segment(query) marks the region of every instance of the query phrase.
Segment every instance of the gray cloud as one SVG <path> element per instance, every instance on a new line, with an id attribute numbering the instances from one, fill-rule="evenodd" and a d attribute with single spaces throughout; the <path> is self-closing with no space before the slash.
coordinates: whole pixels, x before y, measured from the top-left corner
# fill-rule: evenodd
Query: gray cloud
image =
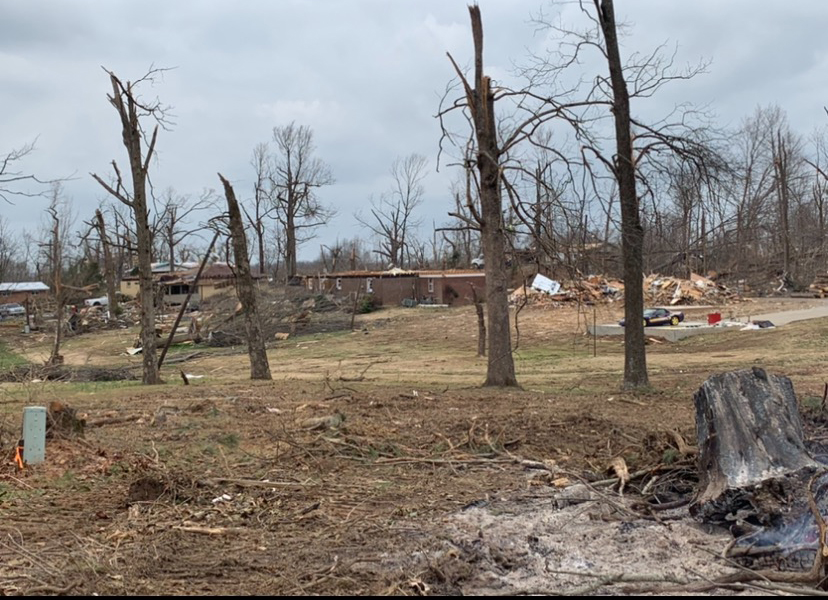
<path id="1" fill-rule="evenodd" d="M 444 220 L 451 170 L 434 173 L 440 131 L 435 118 L 439 97 L 453 73 L 445 54 L 449 50 L 463 66 L 469 63 L 472 51 L 465 3 L 440 0 L 332 0 L 124 2 L 30 0 L 6 3 L 0 27 L 0 102 L 0 151 L 38 138 L 38 150 L 25 165 L 43 178 L 78 174 L 65 188 L 83 219 L 105 198 L 87 173 L 108 173 L 110 160 L 125 161 L 115 113 L 105 99 L 109 84 L 100 66 L 107 66 L 124 78 L 137 78 L 151 65 L 174 68 L 154 88 L 144 90 L 174 107 L 176 127 L 161 135 L 154 182 L 158 188 L 172 186 L 182 194 L 217 186 L 217 170 L 234 181 L 242 198 L 250 195 L 252 172 L 248 162 L 254 145 L 269 139 L 272 128 L 294 120 L 314 128 L 319 156 L 331 165 L 338 183 L 321 192 L 325 200 L 339 207 L 338 221 L 324 235 L 348 237 L 359 232 L 350 215 L 387 187 L 389 166 L 396 156 L 416 152 L 429 156 L 425 222 Z M 704 0 L 681 2 L 618 0 L 618 11 L 630 24 L 623 52 L 648 51 L 659 43 L 678 44 L 680 63 L 712 58 L 708 74 L 672 87 L 642 108 L 660 115 L 682 100 L 711 105 L 723 123 L 735 124 L 758 104 L 776 102 L 788 111 L 792 124 L 804 133 L 823 122 L 828 93 L 823 82 L 828 46 L 819 29 L 828 19 L 828 3 L 817 0 L 786 3 Z M 546 39 L 527 21 L 543 4 L 527 0 L 482 0 L 488 69 L 498 77 L 507 78 L 513 62 L 523 60 L 527 49 L 540 50 Z M 18 229 L 37 227 L 42 202 L 26 200 L 0 209 Z M 581 19 L 576 4 L 563 4 L 564 23 Z"/>

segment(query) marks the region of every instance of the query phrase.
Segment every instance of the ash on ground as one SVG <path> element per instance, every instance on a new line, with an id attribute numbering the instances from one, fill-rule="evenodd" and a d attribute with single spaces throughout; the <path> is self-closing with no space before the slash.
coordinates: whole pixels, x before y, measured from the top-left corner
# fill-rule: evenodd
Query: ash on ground
<path id="1" fill-rule="evenodd" d="M 612 594 L 653 593 L 655 588 L 663 588 L 663 594 L 690 582 L 699 584 L 734 571 L 718 556 L 732 538 L 726 530 L 701 525 L 692 519 L 685 508 L 662 512 L 655 520 L 618 515 L 618 506 L 631 506 L 635 500 L 621 498 L 616 493 L 606 494 L 613 504 L 606 503 L 585 486 L 575 485 L 560 492 L 546 491 L 519 498 L 477 502 L 445 518 L 435 529 L 435 540 L 410 557 L 394 559 L 396 571 L 411 574 L 404 585 L 414 592 L 445 595 Z M 628 581 L 601 582 L 624 574 Z M 731 592 L 718 588 L 718 594 Z"/>

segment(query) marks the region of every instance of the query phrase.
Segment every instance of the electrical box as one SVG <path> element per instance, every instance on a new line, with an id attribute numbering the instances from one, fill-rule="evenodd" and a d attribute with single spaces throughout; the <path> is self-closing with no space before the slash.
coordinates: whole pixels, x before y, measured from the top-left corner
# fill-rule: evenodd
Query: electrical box
<path id="1" fill-rule="evenodd" d="M 45 461 L 46 428 L 47 420 L 47 409 L 44 407 L 25 407 L 23 418 L 23 438 L 24 442 L 23 455 L 23 459 L 26 464 L 37 464 Z"/>

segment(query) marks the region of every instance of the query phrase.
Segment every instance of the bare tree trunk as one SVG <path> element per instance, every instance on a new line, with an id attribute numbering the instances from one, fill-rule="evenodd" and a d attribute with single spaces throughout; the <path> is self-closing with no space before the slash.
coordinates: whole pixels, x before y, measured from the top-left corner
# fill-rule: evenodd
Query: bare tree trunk
<path id="1" fill-rule="evenodd" d="M 477 356 L 482 357 L 486 356 L 486 331 L 485 318 L 482 300 L 478 295 L 474 284 L 470 284 L 472 292 L 474 304 L 477 316 L 478 330 L 478 345 Z"/>
<path id="2" fill-rule="evenodd" d="M 264 229 L 264 224 L 260 221 L 257 223 L 256 230 L 258 241 L 259 272 L 261 276 L 266 273 L 265 266 L 265 252 Z"/>
<path id="3" fill-rule="evenodd" d="M 791 239 L 789 223 L 790 206 L 789 193 L 789 152 L 780 128 L 775 134 L 777 139 L 773 145 L 773 157 L 779 206 L 780 232 L 782 247 L 783 271 L 786 276 L 791 275 Z"/>
<path id="4" fill-rule="evenodd" d="M 505 236 L 503 217 L 497 126 L 494 111 L 494 97 L 490 78 L 483 73 L 483 30 L 479 5 L 469 6 L 475 50 L 475 70 L 474 89 L 468 91 L 477 139 L 477 164 L 480 180 L 481 221 L 480 225 L 486 276 L 486 298 L 488 322 L 488 360 L 486 386 L 518 386 L 517 382 L 511 345 L 511 336 L 507 290 L 508 274 L 506 267 Z"/>
<path id="5" fill-rule="evenodd" d="M 173 220 L 169 226 L 170 230 L 168 233 L 168 245 L 169 267 L 169 272 L 175 272 L 175 242 L 174 233 L 173 229 L 175 221 Z"/>
<path id="6" fill-rule="evenodd" d="M 132 194 L 127 193 L 119 168 L 113 160 L 116 177 L 115 185 L 110 185 L 94 173 L 92 177 L 113 196 L 132 210 L 135 226 L 138 264 L 139 294 L 141 308 L 140 312 L 143 378 L 143 384 L 161 384 L 156 358 L 157 348 L 155 326 L 155 299 L 152 272 L 152 233 L 150 229 L 146 187 L 149 165 L 154 153 L 158 131 L 158 124 L 153 130 L 145 156 L 142 150 L 143 130 L 140 121 L 140 114 L 152 115 L 157 119 L 163 119 L 163 110 L 157 105 L 150 107 L 144 105 L 137 99 L 131 81 L 124 84 L 110 71 L 110 77 L 113 93 L 108 99 L 118 112 L 122 127 L 122 140 L 128 155 L 132 180 Z M 141 81 L 151 80 L 155 71 L 151 71 Z"/>
<path id="7" fill-rule="evenodd" d="M 62 283 L 62 242 L 60 234 L 60 221 L 55 203 L 49 209 L 53 222 L 52 239 L 50 244 L 54 291 L 56 304 L 56 329 L 51 353 L 47 363 L 48 367 L 63 364 L 63 358 L 60 352 L 64 323 L 65 301 L 65 294 Z"/>
<path id="8" fill-rule="evenodd" d="M 220 173 L 220 179 L 223 185 L 228 205 L 229 223 L 232 238 L 236 268 L 235 279 L 237 293 L 243 308 L 251 369 L 251 379 L 266 380 L 272 379 L 263 336 L 260 325 L 254 281 L 251 274 L 248 252 L 248 247 L 241 214 L 232 186 Z"/>
<path id="9" fill-rule="evenodd" d="M 617 151 L 614 170 L 619 189 L 622 224 L 622 239 L 623 271 L 625 287 L 625 365 L 623 386 L 626 390 L 649 386 L 647 370 L 643 318 L 644 303 L 643 290 L 643 255 L 644 233 L 640 218 L 639 201 L 637 196 L 631 130 L 630 102 L 619 50 L 613 4 L 613 0 L 599 0 L 594 0 L 598 13 L 600 26 L 604 35 L 614 101 L 613 106 L 617 147 Z"/>
<path id="10" fill-rule="evenodd" d="M 296 265 L 297 260 L 296 255 L 297 251 L 295 221 L 290 213 L 287 219 L 287 225 L 285 229 L 285 234 L 286 238 L 285 245 L 285 256 L 286 278 L 286 282 L 290 282 L 296 275 L 297 266 Z"/>
<path id="11" fill-rule="evenodd" d="M 110 318 L 114 318 L 118 312 L 118 304 L 116 282 L 116 270 L 112 254 L 109 238 L 107 234 L 103 215 L 100 210 L 96 210 L 96 220 L 102 247 L 104 261 L 104 274 L 106 285 L 108 304 L 108 309 Z"/>
<path id="12" fill-rule="evenodd" d="M 143 384 L 159 384 L 161 380 L 156 361 L 157 345 L 155 326 L 155 288 L 152 273 L 151 241 L 146 208 L 136 210 L 135 216 L 137 233 L 137 245 L 141 332 L 140 337 L 142 350 Z"/>

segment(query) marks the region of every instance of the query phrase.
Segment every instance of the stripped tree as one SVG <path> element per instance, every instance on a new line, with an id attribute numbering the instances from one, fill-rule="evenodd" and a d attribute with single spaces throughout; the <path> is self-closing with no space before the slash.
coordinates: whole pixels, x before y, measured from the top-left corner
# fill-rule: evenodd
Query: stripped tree
<path id="1" fill-rule="evenodd" d="M 55 334 L 50 355 L 46 363 L 47 366 L 55 366 L 63 363 L 63 357 L 60 352 L 65 322 L 65 310 L 67 295 L 67 291 L 63 283 L 63 261 L 66 242 L 66 236 L 68 212 L 61 196 L 61 188 L 60 184 L 54 184 L 52 192 L 52 197 L 47 212 L 50 220 L 49 231 L 49 241 L 43 245 L 47 248 L 47 259 L 51 276 L 51 285 L 56 305 L 55 313 L 56 317 Z"/>
<path id="2" fill-rule="evenodd" d="M 161 383 L 156 357 L 155 298 L 152 274 L 152 235 L 150 229 L 147 188 L 150 161 L 154 157 L 159 127 L 166 126 L 166 110 L 158 100 L 147 102 L 138 96 L 137 89 L 142 83 L 152 83 L 164 70 L 151 68 L 144 76 L 134 82 L 122 82 L 112 71 L 107 71 L 113 91 L 107 98 L 118 114 L 121 124 L 123 142 L 127 152 L 130 167 L 131 185 L 128 189 L 116 160 L 111 161 L 115 176 L 109 183 L 96 174 L 90 174 L 108 193 L 130 209 L 135 228 L 141 310 L 140 314 L 143 376 L 143 384 L 154 384 Z M 142 125 L 146 119 L 155 122 L 149 137 Z"/>
<path id="3" fill-rule="evenodd" d="M 486 299 L 488 322 L 488 348 L 486 386 L 517 386 L 517 382 L 512 351 L 507 291 L 508 281 L 501 187 L 501 171 L 502 149 L 499 144 L 495 114 L 495 96 L 490 77 L 483 71 L 483 34 L 482 21 L 479 5 L 469 6 L 474 46 L 474 68 L 473 81 L 469 81 L 449 53 L 450 59 L 465 91 L 464 98 L 446 110 L 440 110 L 441 121 L 448 111 L 460 107 L 467 108 L 473 129 L 476 153 L 466 166 L 468 172 L 476 168 L 480 204 L 479 209 L 469 202 L 470 211 L 479 227 L 485 263 L 486 279 Z"/>
<path id="4" fill-rule="evenodd" d="M 104 274 L 108 304 L 108 311 L 110 318 L 114 318 L 120 312 L 118 302 L 116 282 L 116 267 L 113 255 L 113 245 L 107 231 L 104 216 L 101 210 L 97 209 L 95 213 L 95 218 L 94 225 L 98 232 L 102 249 L 104 268 Z"/>

